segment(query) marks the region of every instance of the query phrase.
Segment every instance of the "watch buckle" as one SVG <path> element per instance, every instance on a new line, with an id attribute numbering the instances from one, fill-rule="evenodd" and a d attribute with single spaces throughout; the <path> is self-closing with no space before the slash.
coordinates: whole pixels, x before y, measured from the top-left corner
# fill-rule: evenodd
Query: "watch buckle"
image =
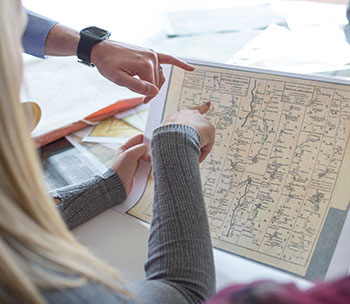
<path id="1" fill-rule="evenodd" d="M 83 60 L 78 59 L 78 62 L 91 68 L 95 67 L 95 65 L 93 63 L 87 62 Z"/>

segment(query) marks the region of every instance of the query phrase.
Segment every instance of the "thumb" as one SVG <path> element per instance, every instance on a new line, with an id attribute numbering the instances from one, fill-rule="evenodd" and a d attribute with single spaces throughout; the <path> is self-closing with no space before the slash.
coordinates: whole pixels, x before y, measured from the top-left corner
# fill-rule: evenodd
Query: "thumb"
<path id="1" fill-rule="evenodd" d="M 139 80 L 144 83 L 144 88 L 145 86 L 144 92 L 143 94 L 147 96 L 152 96 L 152 97 L 158 94 L 159 93 L 159 89 L 154 84 L 144 80 Z"/>
<path id="2" fill-rule="evenodd" d="M 150 158 L 148 154 L 148 148 L 146 144 L 139 144 L 129 148 L 127 151 L 123 152 L 127 155 L 124 157 L 128 159 L 137 161 L 141 159 L 142 159 L 149 162 Z"/>

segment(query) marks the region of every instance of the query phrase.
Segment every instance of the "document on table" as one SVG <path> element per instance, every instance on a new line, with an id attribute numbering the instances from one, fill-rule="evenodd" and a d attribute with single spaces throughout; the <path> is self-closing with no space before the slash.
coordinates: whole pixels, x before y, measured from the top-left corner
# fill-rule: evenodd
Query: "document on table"
<path id="1" fill-rule="evenodd" d="M 126 142 L 130 138 L 137 135 L 142 133 L 140 130 L 121 120 L 115 117 L 111 117 L 104 120 L 93 127 L 87 136 L 85 136 L 84 141 L 87 142 L 110 143 L 117 143 L 122 144 Z"/>
<path id="2" fill-rule="evenodd" d="M 37 102 L 42 110 L 42 117 L 37 128 L 33 131 L 32 136 L 36 137 L 78 121 L 95 112 L 120 100 L 137 97 L 140 96 L 125 88 L 117 86 L 100 75 L 96 69 L 87 69 L 82 65 L 77 63 L 73 57 L 61 58 L 49 58 L 45 60 L 26 57 L 24 71 L 25 76 L 24 86 L 22 90 L 22 99 Z"/>
<path id="3" fill-rule="evenodd" d="M 125 143 L 128 139 L 144 132 L 146 125 L 148 113 L 148 105 L 141 104 L 141 105 L 123 112 L 117 114 L 113 117 L 111 117 L 100 122 L 94 126 L 90 128 L 90 130 L 84 134 L 83 139 L 84 142 L 92 142 L 106 144 L 121 144 Z"/>
<path id="4" fill-rule="evenodd" d="M 45 179 L 47 186 L 50 191 L 73 184 L 80 183 L 92 178 L 98 174 L 103 174 L 108 168 L 99 160 L 86 148 L 80 145 L 79 144 L 72 135 L 54 142 L 43 147 L 39 151 Z"/>
<path id="5" fill-rule="evenodd" d="M 213 244 L 217 248 L 311 280 L 331 275 L 340 267 L 347 273 L 350 256 L 348 242 L 338 242 L 339 238 L 345 240 L 350 238 L 347 216 L 350 197 L 350 94 L 349 83 L 340 80 L 276 72 L 196 61 L 189 61 L 196 66 L 195 72 L 187 72 L 177 68 L 165 67 L 164 72 L 168 80 L 157 97 L 152 101 L 145 136 L 147 142 L 151 136 L 153 129 L 159 125 L 163 117 L 183 107 L 197 106 L 208 100 L 213 104 L 206 115 L 216 127 L 216 139 L 212 152 L 201 165 L 202 186 L 209 220 Z M 116 209 L 123 211 L 129 209 L 129 214 L 150 223 L 152 215 L 153 183 L 150 165 L 142 161 L 139 167 L 134 188 L 125 205 Z"/>

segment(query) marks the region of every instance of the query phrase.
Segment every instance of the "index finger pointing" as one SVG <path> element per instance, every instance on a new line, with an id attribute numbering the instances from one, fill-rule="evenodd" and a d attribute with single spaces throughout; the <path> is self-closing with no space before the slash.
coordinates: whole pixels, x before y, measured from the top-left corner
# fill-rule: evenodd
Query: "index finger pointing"
<path id="1" fill-rule="evenodd" d="M 162 64 L 170 64 L 178 67 L 188 71 L 192 71 L 195 69 L 194 66 L 191 65 L 181 60 L 169 55 L 158 53 L 157 53 L 159 61 Z"/>
<path id="2" fill-rule="evenodd" d="M 205 114 L 209 109 L 211 104 L 209 101 L 199 106 L 191 108 L 194 110 L 198 110 L 200 113 L 201 114 Z"/>

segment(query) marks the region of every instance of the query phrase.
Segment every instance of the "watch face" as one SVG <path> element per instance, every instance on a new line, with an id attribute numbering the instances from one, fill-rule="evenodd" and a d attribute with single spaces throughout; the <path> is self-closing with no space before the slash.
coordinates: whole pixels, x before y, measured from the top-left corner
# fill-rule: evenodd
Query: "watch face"
<path id="1" fill-rule="evenodd" d="M 87 32 L 91 32 L 90 33 L 99 37 L 103 37 L 109 34 L 109 32 L 105 30 L 101 29 L 97 27 L 90 27 L 84 30 Z"/>

